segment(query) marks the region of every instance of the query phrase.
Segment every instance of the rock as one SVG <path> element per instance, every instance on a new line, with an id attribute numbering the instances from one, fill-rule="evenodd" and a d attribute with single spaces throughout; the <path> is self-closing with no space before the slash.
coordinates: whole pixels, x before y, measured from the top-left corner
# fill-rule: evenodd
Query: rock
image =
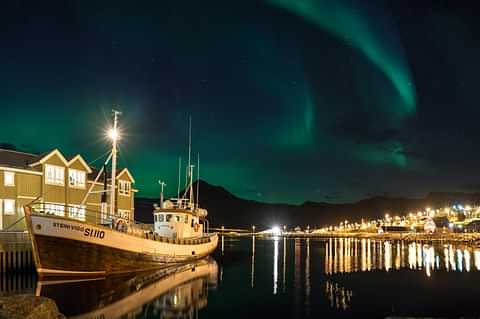
<path id="1" fill-rule="evenodd" d="M 60 313 L 54 301 L 45 297 L 38 297 L 31 295 L 12 295 L 14 296 L 0 297 L 0 319 L 65 319 L 66 317 Z"/>

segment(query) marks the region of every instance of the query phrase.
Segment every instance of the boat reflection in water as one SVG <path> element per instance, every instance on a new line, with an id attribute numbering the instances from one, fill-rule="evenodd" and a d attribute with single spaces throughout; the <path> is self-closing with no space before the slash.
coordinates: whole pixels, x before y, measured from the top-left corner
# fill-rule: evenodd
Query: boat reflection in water
<path id="1" fill-rule="evenodd" d="M 146 273 L 132 277 L 121 277 L 82 281 L 38 281 L 36 294 L 54 299 L 62 313 L 71 318 L 84 319 L 133 318 L 196 318 L 200 309 L 207 306 L 208 289 L 216 289 L 217 285 L 218 269 L 217 263 L 211 257 L 193 263 L 169 268 L 161 271 Z"/>
<path id="2" fill-rule="evenodd" d="M 424 271 L 429 278 L 433 271 L 440 270 L 444 271 L 469 272 L 472 270 L 480 271 L 480 249 L 471 247 L 463 247 L 459 245 L 450 244 L 437 244 L 433 245 L 414 242 L 408 243 L 404 241 L 376 241 L 368 239 L 338 238 L 330 238 L 326 244 L 325 253 L 325 274 L 360 272 L 376 270 L 388 271 L 406 269 Z"/>

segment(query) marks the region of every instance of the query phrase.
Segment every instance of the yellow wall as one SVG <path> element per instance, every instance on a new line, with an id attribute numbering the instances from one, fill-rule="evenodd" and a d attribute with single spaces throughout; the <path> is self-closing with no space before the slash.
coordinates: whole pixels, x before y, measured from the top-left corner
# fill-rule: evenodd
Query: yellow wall
<path id="1" fill-rule="evenodd" d="M 0 169 L 0 199 L 15 199 L 16 210 L 14 215 L 7 215 L 3 214 L 3 230 L 23 217 L 23 205 L 29 204 L 36 199 L 38 203 L 42 202 L 48 202 L 69 205 L 74 204 L 79 205 L 88 191 L 93 182 L 88 180 L 85 189 L 69 187 L 68 182 L 69 168 L 85 171 L 88 177 L 87 169 L 80 160 L 76 160 L 67 167 L 61 158 L 56 153 L 44 163 L 32 168 L 32 172 L 40 172 L 44 175 L 39 175 L 22 172 L 15 172 L 15 186 L 4 186 L 4 172 Z M 100 211 L 101 193 L 89 194 L 85 203 L 86 207 L 86 221 L 94 223 L 100 222 Z M 48 164 L 64 167 L 64 185 L 53 185 L 45 184 L 45 165 Z M 129 210 L 132 219 L 134 215 L 134 193 L 132 189 L 129 196 L 119 195 L 117 188 L 116 195 L 116 203 L 117 209 Z M 25 230 L 26 226 L 23 220 L 8 230 Z M 94 184 L 92 191 L 97 192 L 103 190 L 103 183 Z M 124 171 L 118 179 L 132 182 L 127 173 Z M 64 212 L 68 217 L 68 208 Z M 107 204 L 109 204 L 109 196 L 107 196 Z M 4 212 L 1 208 L 0 212 Z"/>

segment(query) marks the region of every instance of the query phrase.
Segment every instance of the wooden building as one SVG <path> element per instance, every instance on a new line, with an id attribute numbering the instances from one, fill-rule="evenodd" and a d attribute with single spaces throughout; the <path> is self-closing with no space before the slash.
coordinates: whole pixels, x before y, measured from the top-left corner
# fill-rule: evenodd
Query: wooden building
<path id="1" fill-rule="evenodd" d="M 67 160 L 58 149 L 39 155 L 4 149 L 0 149 L 0 230 L 6 230 L 17 231 L 26 229 L 25 223 L 23 219 L 23 206 L 34 201 L 43 204 L 45 210 L 53 214 L 74 218 L 94 223 L 100 223 L 104 220 L 109 209 L 108 194 L 106 204 L 102 205 L 101 200 L 104 183 L 103 179 L 95 182 L 96 173 L 79 154 Z M 115 209 L 123 218 L 134 220 L 134 194 L 137 190 L 132 187 L 135 181 L 128 169 L 119 169 L 116 180 L 116 205 Z M 91 187 L 92 191 L 82 205 L 82 202 Z"/>

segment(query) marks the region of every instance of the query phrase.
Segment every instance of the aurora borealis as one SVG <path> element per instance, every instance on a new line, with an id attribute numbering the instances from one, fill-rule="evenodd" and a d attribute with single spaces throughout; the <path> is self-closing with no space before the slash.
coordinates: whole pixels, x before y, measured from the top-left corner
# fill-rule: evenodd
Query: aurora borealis
<path id="1" fill-rule="evenodd" d="M 213 184 L 221 185 L 241 197 L 270 202 L 300 203 L 306 200 L 336 202 L 352 201 L 374 195 L 420 196 L 431 191 L 479 191 L 477 156 L 478 133 L 476 129 L 478 114 L 476 82 L 480 47 L 476 38 L 480 31 L 469 9 L 427 0 L 420 4 L 414 1 L 280 0 L 244 1 L 171 1 L 113 2 L 64 1 L 35 4 L 19 1 L 6 1 L 0 16 L 0 33 L 2 37 L 0 104 L 1 111 L 0 142 L 13 144 L 20 150 L 40 152 L 56 147 L 66 154 L 82 153 L 91 162 L 107 151 L 108 146 L 102 135 L 113 107 L 121 109 L 122 135 L 120 164 L 131 169 L 141 196 L 158 196 L 158 179 L 166 180 L 168 195 L 176 192 L 178 155 L 185 162 L 187 147 L 187 121 L 190 114 L 193 122 L 193 150 L 200 153 L 202 178 Z"/>

